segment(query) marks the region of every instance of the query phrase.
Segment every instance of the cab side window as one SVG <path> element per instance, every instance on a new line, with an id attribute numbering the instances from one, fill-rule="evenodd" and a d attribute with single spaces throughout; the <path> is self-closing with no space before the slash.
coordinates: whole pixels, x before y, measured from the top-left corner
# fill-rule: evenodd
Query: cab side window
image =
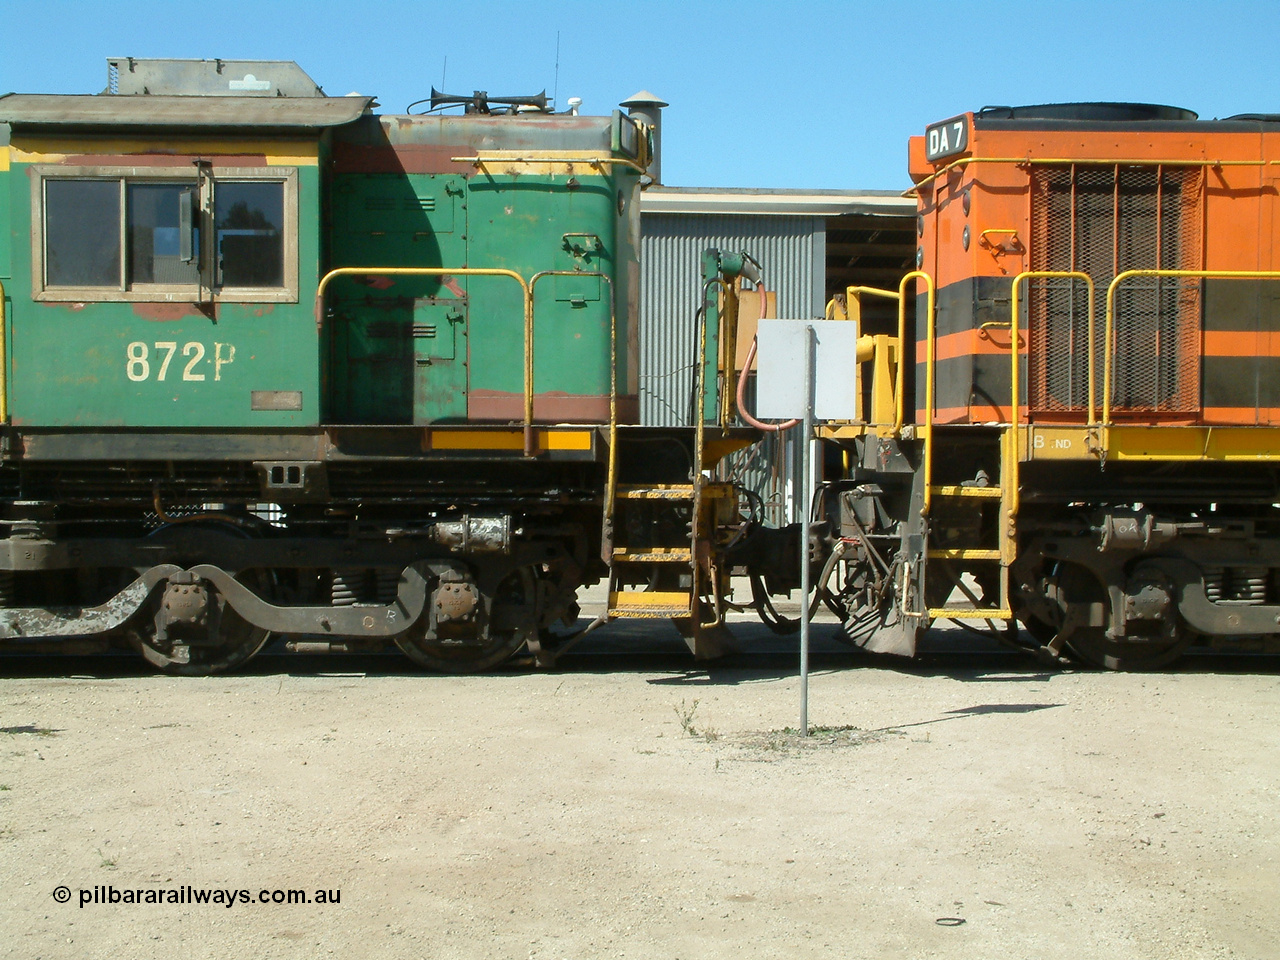
<path id="1" fill-rule="evenodd" d="M 118 182 L 91 180 L 53 180 L 45 184 L 45 283 L 51 286 L 83 287 L 114 286 L 119 283 L 122 258 L 120 244 L 120 191 Z"/>
<path id="2" fill-rule="evenodd" d="M 282 183 L 258 182 L 219 182 L 216 186 L 214 206 L 218 286 L 279 287 L 284 285 L 284 192 Z"/>
<path id="3" fill-rule="evenodd" d="M 297 236 L 297 172 L 286 168 L 222 171 L 209 175 L 174 176 L 173 168 L 79 169 L 41 167 L 33 179 L 33 296 L 40 300 L 86 301 L 133 300 L 265 302 L 296 302 L 298 297 Z"/>
<path id="4" fill-rule="evenodd" d="M 198 284 L 200 279 L 199 260 L 199 230 L 194 221 L 194 205 L 197 198 L 193 187 L 180 184 L 158 184 L 129 182 L 126 189 L 128 282 L 130 286 L 148 283 Z"/>

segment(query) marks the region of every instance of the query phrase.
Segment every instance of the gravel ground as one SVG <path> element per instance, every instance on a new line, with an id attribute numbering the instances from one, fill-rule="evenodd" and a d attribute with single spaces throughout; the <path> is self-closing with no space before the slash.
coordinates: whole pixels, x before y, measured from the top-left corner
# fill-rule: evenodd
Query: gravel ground
<path id="1" fill-rule="evenodd" d="M 1052 671 L 1014 654 L 936 635 L 922 660 L 909 665 L 845 651 L 817 626 L 808 742 L 797 737 L 798 687 L 791 644 L 746 628 L 744 652 L 709 668 L 693 663 L 668 625 L 607 627 L 550 673 L 519 667 L 472 679 L 421 675 L 400 657 L 259 657 L 248 674 L 212 679 L 160 678 L 132 659 L 0 660 L 0 956 L 20 958 L 218 957 L 537 958 L 1073 958 L 1275 957 L 1280 954 L 1280 795 L 1280 658 L 1192 658 L 1158 676 Z M 187 888 L 232 891 L 235 903 L 124 903 L 123 896 L 188 896 Z M 257 903 L 259 891 L 305 890 L 309 904 Z M 121 903 L 92 903 L 94 891 L 122 896 Z"/>

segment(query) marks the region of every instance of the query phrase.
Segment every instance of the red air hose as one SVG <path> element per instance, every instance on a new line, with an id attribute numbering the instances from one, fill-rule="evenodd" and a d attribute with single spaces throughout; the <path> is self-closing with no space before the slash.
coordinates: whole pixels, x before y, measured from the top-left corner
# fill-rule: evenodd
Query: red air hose
<path id="1" fill-rule="evenodd" d="M 765 432 L 780 432 L 795 426 L 799 423 L 799 419 L 791 419 L 779 424 L 767 424 L 754 418 L 745 408 L 745 389 L 748 376 L 757 351 L 757 338 L 753 337 L 752 342 L 737 384 L 736 401 L 739 414 L 750 425 Z M 764 320 L 767 308 L 767 293 L 762 283 L 755 288 L 760 295 L 760 320 Z"/>

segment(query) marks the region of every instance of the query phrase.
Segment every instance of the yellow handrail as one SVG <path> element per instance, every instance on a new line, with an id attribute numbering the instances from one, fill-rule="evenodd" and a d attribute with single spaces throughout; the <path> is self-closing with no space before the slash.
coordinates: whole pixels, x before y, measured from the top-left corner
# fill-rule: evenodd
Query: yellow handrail
<path id="1" fill-rule="evenodd" d="M 898 297 L 899 307 L 898 329 L 899 349 L 899 359 L 895 385 L 896 401 L 895 420 L 893 434 L 899 437 L 904 421 L 904 401 L 906 325 L 906 284 L 913 279 L 924 279 L 927 289 L 927 323 L 928 353 L 927 370 L 929 377 L 927 388 L 927 411 L 928 425 L 932 426 L 932 373 L 934 342 L 935 304 L 935 285 L 931 276 L 924 271 L 916 270 L 907 273 L 900 281 Z M 926 460 L 928 456 L 929 443 L 926 439 Z"/>
<path id="2" fill-rule="evenodd" d="M 707 322 L 700 310 L 698 324 L 699 332 L 695 380 L 694 444 L 691 484 L 692 494 L 690 524 L 692 571 L 690 595 L 690 609 L 695 627 L 700 624 L 699 597 L 699 578 L 703 567 L 698 562 L 697 544 L 701 520 L 705 431 L 706 418 L 705 403 L 707 355 Z M 710 287 L 717 286 L 723 292 L 727 292 L 729 285 L 718 277 L 702 282 L 702 295 L 704 304 L 708 304 Z M 718 612 L 716 621 L 706 626 L 714 626 L 720 624 Z M 713 581 L 713 592 L 717 589 Z"/>
<path id="3" fill-rule="evenodd" d="M 8 424 L 7 381 L 7 330 L 6 295 L 4 285 L 0 281 L 0 424 Z"/>
<path id="4" fill-rule="evenodd" d="M 1235 279 L 1280 279 L 1280 271 L 1189 270 L 1134 269 L 1121 272 L 1113 279 L 1108 287 L 1106 297 L 1104 367 L 1102 423 L 1108 428 L 1111 424 L 1111 403 L 1112 359 L 1114 332 L 1114 306 L 1116 289 L 1123 281 L 1137 277 L 1164 278 Z"/>
<path id="5" fill-rule="evenodd" d="M 1088 334 L 1087 338 L 1088 364 L 1088 426 L 1096 424 L 1094 400 L 1096 386 L 1095 359 L 1095 285 L 1089 274 L 1079 271 L 1026 271 L 1015 276 L 1012 283 L 1010 328 L 1011 336 L 1011 390 L 1010 429 L 1012 438 L 1003 466 L 1009 473 L 1005 487 L 1008 492 L 1007 528 L 1002 531 L 1002 544 L 1013 538 L 1012 526 L 1016 520 L 1020 506 L 1019 451 L 1017 430 L 1019 423 L 1020 401 L 1020 381 L 1018 336 L 1020 307 L 1019 290 L 1021 282 L 1033 279 L 1063 279 L 1084 280 L 1088 289 Z M 1028 323 L 1028 356 L 1030 356 L 1030 327 Z"/>
<path id="6" fill-rule="evenodd" d="M 607 526 L 612 522 L 616 486 L 617 408 L 617 372 L 616 301 L 612 277 L 601 272 L 593 272 L 558 270 L 549 270 L 537 273 L 529 281 L 530 298 L 534 295 L 537 281 L 548 276 L 558 276 L 597 277 L 607 282 L 609 287 L 610 325 L 610 405 L 608 470 L 604 506 L 604 521 Z M 532 384 L 532 372 L 530 372 L 530 381 Z"/>
<path id="7" fill-rule="evenodd" d="M 931 500 L 933 437 L 934 378 L 936 361 L 935 285 L 932 277 L 924 271 L 916 270 L 906 274 L 900 283 L 899 318 L 899 332 L 900 344 L 905 345 L 905 323 L 906 283 L 913 279 L 922 279 L 926 282 L 927 294 L 926 366 L 926 384 L 923 464 L 924 482 L 922 516 L 928 517 Z M 895 430 L 897 436 L 903 420 L 905 354 L 901 345 L 896 390 L 898 397 L 897 422 Z"/>
<path id="8" fill-rule="evenodd" d="M 648 168 L 637 161 L 625 158 L 591 156 L 583 157 L 547 155 L 541 156 L 477 156 L 466 157 L 450 157 L 451 162 L 470 163 L 477 167 L 492 163 L 562 163 L 569 164 L 580 163 L 595 167 L 614 165 L 626 166 L 644 175 Z"/>
<path id="9" fill-rule="evenodd" d="M 1046 165 L 1094 165 L 1208 167 L 1237 166 L 1264 166 L 1270 163 L 1277 165 L 1280 161 L 1252 160 L 1219 160 L 1127 158 L 1034 158 L 1025 157 L 964 157 L 947 164 L 920 181 L 899 196 L 906 197 L 917 195 L 924 186 L 954 170 L 975 163 L 998 163 L 1041 166 Z"/>
<path id="10" fill-rule="evenodd" d="M 1085 281 L 1088 289 L 1088 426 L 1096 425 L 1095 408 L 1096 373 L 1095 354 L 1095 285 L 1089 274 L 1079 271 L 1025 271 L 1014 277 L 1012 285 L 1010 328 L 1012 332 L 1011 343 L 1012 366 L 1011 375 L 1012 390 L 1011 425 L 1017 427 L 1020 396 L 1017 332 L 1019 325 L 1019 286 L 1022 281 L 1034 279 L 1076 279 Z"/>
<path id="11" fill-rule="evenodd" d="M 899 301 L 902 299 L 902 293 L 868 286 L 855 285 L 846 287 L 846 291 L 847 295 L 857 295 L 866 294 Z"/>
<path id="12" fill-rule="evenodd" d="M 369 267 L 342 267 L 331 270 L 320 279 L 315 296 L 315 321 L 318 336 L 323 331 L 323 298 L 328 285 L 335 278 L 345 276 L 506 276 L 519 282 L 523 294 L 524 314 L 524 456 L 532 456 L 533 387 L 533 305 L 531 289 L 521 274 L 511 270 L 498 268 Z"/>

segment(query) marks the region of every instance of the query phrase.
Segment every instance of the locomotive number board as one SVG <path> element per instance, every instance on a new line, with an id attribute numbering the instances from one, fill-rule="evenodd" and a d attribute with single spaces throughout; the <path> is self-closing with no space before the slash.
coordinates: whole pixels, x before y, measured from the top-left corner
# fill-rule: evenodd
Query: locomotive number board
<path id="1" fill-rule="evenodd" d="M 933 162 L 963 152 L 968 148 L 968 125 L 966 116 L 961 115 L 926 127 L 926 161 Z"/>

